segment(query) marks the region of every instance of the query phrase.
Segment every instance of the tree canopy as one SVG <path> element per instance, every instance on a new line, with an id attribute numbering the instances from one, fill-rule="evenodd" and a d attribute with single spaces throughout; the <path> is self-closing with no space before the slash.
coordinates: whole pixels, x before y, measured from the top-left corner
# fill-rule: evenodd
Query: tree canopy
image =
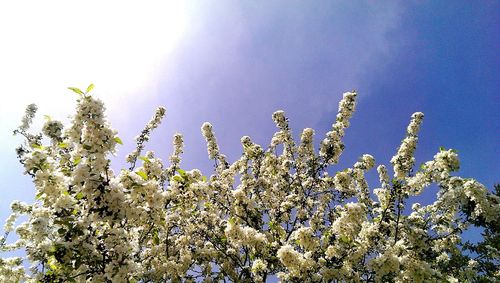
<path id="1" fill-rule="evenodd" d="M 200 130 L 207 143 L 208 157 L 214 161 L 214 170 L 205 176 L 199 169 L 182 169 L 183 135 L 175 134 L 173 138 L 173 152 L 167 163 L 150 151 L 144 152 L 151 133 L 160 123 L 166 112 L 161 106 L 136 139 L 136 149 L 125 157 L 130 167 L 113 172 L 109 157 L 122 141 L 106 120 L 103 103 L 91 95 L 92 85 L 86 91 L 70 88 L 79 95 L 77 106 L 69 125 L 48 118 L 40 133 L 30 133 L 29 128 L 36 111 L 36 105 L 29 105 L 21 126 L 14 132 L 24 137 L 25 143 L 17 149 L 19 160 L 33 181 L 36 197 L 33 203 L 13 202 L 11 215 L 4 226 L 5 235 L 0 240 L 0 251 L 24 250 L 25 257 L 0 257 L 0 282 L 263 282 L 275 277 L 284 282 L 494 282 L 499 276 L 499 243 L 500 187 L 493 193 L 476 180 L 451 174 L 460 168 L 456 150 L 441 148 L 430 161 L 415 169 L 414 154 L 424 114 L 417 112 L 411 116 L 406 135 L 388 166 L 377 164 L 373 156 L 364 153 L 350 168 L 335 168 L 345 147 L 342 138 L 356 107 L 356 92 L 346 92 L 340 102 L 335 122 L 315 149 L 314 129 L 304 128 L 298 142 L 294 139 L 284 111 L 276 111 L 272 116 L 277 128 L 268 146 L 255 144 L 249 136 L 241 137 L 242 155 L 232 163 L 220 152 L 212 125 L 204 122 Z M 430 186 L 437 186 L 439 190 L 433 203 L 426 205 L 408 202 L 410 197 L 419 195 Z M 481 227 L 482 240 L 471 244 L 462 234 L 471 226 Z M 374 189 L 370 189 L 365 173 L 376 168 L 380 182 Z M 18 238 L 9 242 L 8 235 L 14 231 Z M 25 214 L 25 221 L 17 224 L 16 219 Z"/>

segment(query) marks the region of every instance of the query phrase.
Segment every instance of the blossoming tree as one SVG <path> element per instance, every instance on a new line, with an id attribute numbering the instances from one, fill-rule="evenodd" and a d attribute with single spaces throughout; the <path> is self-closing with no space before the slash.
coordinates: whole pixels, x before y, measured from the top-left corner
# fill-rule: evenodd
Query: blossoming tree
<path id="1" fill-rule="evenodd" d="M 121 141 L 105 119 L 103 102 L 89 95 L 92 85 L 85 92 L 72 88 L 79 96 L 76 111 L 68 127 L 55 120 L 47 120 L 40 135 L 27 132 L 37 108 L 30 104 L 21 126 L 14 132 L 25 137 L 26 143 L 17 149 L 19 159 L 36 187 L 36 201 L 31 204 L 15 201 L 11 206 L 13 212 L 4 226 L 5 236 L 0 241 L 0 251 L 25 250 L 25 257 L 0 258 L 0 282 L 237 282 L 263 282 L 276 277 L 285 282 L 438 282 L 491 281 L 498 277 L 500 198 L 475 180 L 450 175 L 460 167 L 456 151 L 442 149 L 416 171 L 414 155 L 423 113 L 413 113 L 405 137 L 391 162 L 391 167 L 377 165 L 380 184 L 371 191 L 364 174 L 377 164 L 371 155 L 363 154 L 353 166 L 342 170 L 334 169 L 344 148 L 342 138 L 355 108 L 356 92 L 344 93 L 335 122 L 315 151 L 312 129 L 304 129 L 298 142 L 294 140 L 284 111 L 276 111 L 272 117 L 278 128 L 267 147 L 260 146 L 246 136 L 241 139 L 243 154 L 231 164 L 219 150 L 211 123 L 202 124 L 201 131 L 207 142 L 209 158 L 215 160 L 215 169 L 207 179 L 198 169 L 187 171 L 181 169 L 183 136 L 177 133 L 173 139 L 174 150 L 167 165 L 151 151 L 144 152 L 144 145 L 165 114 L 165 109 L 160 107 L 138 137 L 136 149 L 127 156 L 128 168 L 115 173 L 111 168 L 109 156 Z M 419 194 L 432 184 L 440 186 L 437 198 L 431 205 L 409 204 L 408 198 Z M 475 244 L 465 242 L 461 235 L 470 225 L 481 226 L 485 232 L 482 242 Z M 14 230 L 18 237 L 10 242 L 7 236 Z M 24 214 L 26 221 L 16 225 L 16 218 Z"/>

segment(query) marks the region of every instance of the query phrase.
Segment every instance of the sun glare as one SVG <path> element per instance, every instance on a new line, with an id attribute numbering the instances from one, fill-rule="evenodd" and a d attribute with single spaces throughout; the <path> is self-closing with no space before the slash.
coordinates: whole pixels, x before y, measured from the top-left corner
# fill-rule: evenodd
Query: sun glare
<path id="1" fill-rule="evenodd" d="M 39 105 L 41 114 L 59 114 L 63 118 L 72 112 L 67 107 L 72 105 L 75 97 L 69 94 L 65 87 L 69 86 L 86 87 L 86 84 L 94 83 L 99 94 L 109 108 L 123 109 L 127 102 L 127 95 L 140 93 L 142 98 L 153 90 L 159 69 L 167 63 L 168 56 L 179 41 L 186 28 L 187 17 L 184 6 L 178 1 L 6 1 L 0 3 L 0 76 L 2 82 L 0 110 L 0 130 L 2 134 L 16 126 L 26 104 L 33 102 Z"/>

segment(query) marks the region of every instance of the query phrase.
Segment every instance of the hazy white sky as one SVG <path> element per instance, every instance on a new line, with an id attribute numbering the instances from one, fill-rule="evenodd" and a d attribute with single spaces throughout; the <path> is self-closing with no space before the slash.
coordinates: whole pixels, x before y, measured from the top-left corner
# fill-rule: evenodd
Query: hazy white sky
<path id="1" fill-rule="evenodd" d="M 126 112 L 127 105 L 134 102 L 127 99 L 128 95 L 141 92 L 140 99 L 155 95 L 155 86 L 158 68 L 166 64 L 170 54 L 182 36 L 187 24 L 187 14 L 181 1 L 0 1 L 0 79 L 1 83 L 0 124 L 0 151 L 11 151 L 13 147 L 12 140 L 5 138 L 16 127 L 25 106 L 30 103 L 36 103 L 39 107 L 40 114 L 47 114 L 62 119 L 71 113 L 75 98 L 65 87 L 72 86 L 84 88 L 90 83 L 94 83 L 100 98 L 104 100 L 112 115 L 119 115 Z"/>

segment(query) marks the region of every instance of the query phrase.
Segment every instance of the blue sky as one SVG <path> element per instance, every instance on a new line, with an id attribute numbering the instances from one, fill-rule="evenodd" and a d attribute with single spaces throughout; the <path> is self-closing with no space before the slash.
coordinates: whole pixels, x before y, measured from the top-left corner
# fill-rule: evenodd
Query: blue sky
<path id="1" fill-rule="evenodd" d="M 92 82 L 96 84 L 95 95 L 103 99 L 108 107 L 108 117 L 125 144 L 119 148 L 117 160 L 122 160 L 133 147 L 133 140 L 160 104 L 168 109 L 163 125 L 153 134 L 149 147 L 166 160 L 171 151 L 171 137 L 176 131 L 184 134 L 186 143 L 184 167 L 210 170 L 212 163 L 208 160 L 200 126 L 205 120 L 212 123 L 222 151 L 233 160 L 241 153 L 239 139 L 245 134 L 261 144 L 267 144 L 275 130 L 270 114 L 279 109 L 285 110 L 296 135 L 305 127 L 314 127 L 319 142 L 335 119 L 338 103 L 343 92 L 355 89 L 359 92 L 358 106 L 345 137 L 346 148 L 339 169 L 352 165 L 363 153 L 373 154 L 378 164 L 388 164 L 402 139 L 411 114 L 418 111 L 424 112 L 425 116 L 416 155 L 418 164 L 431 159 L 440 146 L 457 149 L 461 160 L 460 176 L 475 178 L 491 189 L 500 179 L 500 120 L 499 73 L 500 19 L 496 13 L 500 8 L 497 1 L 334 1 L 273 1 L 258 3 L 251 1 L 211 1 L 170 4 L 155 2 L 140 5 L 125 1 L 102 4 L 91 1 L 87 4 L 72 4 L 65 1 L 50 1 L 43 4 L 29 3 L 0 4 L 0 34 L 4 42 L 0 48 L 0 75 L 4 86 L 0 114 L 0 220 L 7 217 L 9 204 L 13 199 L 31 200 L 34 195 L 32 185 L 15 158 L 14 148 L 20 139 L 11 135 L 22 115 L 26 104 L 33 102 L 40 105 L 39 122 L 45 113 L 62 120 L 72 113 L 75 98 L 65 87 L 70 86 L 84 87 Z M 423 195 L 430 199 L 434 192 Z"/>

